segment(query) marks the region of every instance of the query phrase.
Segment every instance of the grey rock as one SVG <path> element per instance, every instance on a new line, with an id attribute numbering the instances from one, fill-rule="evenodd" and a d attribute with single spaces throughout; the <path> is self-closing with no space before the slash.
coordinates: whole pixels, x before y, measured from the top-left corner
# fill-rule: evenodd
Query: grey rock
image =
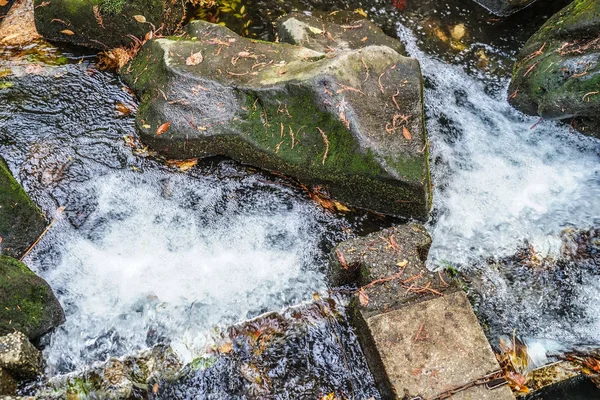
<path id="1" fill-rule="evenodd" d="M 187 38 L 153 40 L 147 43 L 133 61 L 120 72 L 142 101 L 137 116 L 137 128 L 143 140 L 153 149 L 171 158 L 179 159 L 213 156 L 226 156 L 241 162 L 293 177 L 350 205 L 395 215 L 425 218 L 430 208 L 431 196 L 427 146 L 423 110 L 422 78 L 418 62 L 402 56 L 387 46 L 371 46 L 356 50 L 342 51 L 327 55 L 303 47 L 263 42 L 243 38 L 223 27 L 199 21 L 190 24 Z"/>
<path id="2" fill-rule="evenodd" d="M 36 377 L 42 373 L 42 360 L 41 353 L 34 347 L 23 333 L 19 332 L 15 332 L 10 334 L 0 337 L 0 367 L 6 370 L 15 378 L 24 379 Z"/>
<path id="3" fill-rule="evenodd" d="M 404 45 L 399 41 L 388 36 L 376 24 L 353 12 L 343 11 L 330 13 L 320 12 L 305 13 L 295 12 L 288 14 L 277 21 L 279 41 L 305 47 L 323 53 L 327 53 L 335 51 L 352 50 L 363 48 L 369 46 L 386 46 L 401 54 L 405 54 Z"/>

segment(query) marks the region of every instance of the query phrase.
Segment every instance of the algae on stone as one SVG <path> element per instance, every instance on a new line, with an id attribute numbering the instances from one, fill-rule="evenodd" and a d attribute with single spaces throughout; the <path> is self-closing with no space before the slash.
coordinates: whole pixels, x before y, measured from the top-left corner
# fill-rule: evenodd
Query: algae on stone
<path id="1" fill-rule="evenodd" d="M 427 143 L 424 124 L 422 78 L 418 62 L 402 56 L 387 46 L 373 46 L 326 55 L 303 47 L 245 39 L 220 26 L 196 20 L 188 26 L 188 37 L 152 40 L 145 45 L 135 59 L 122 70 L 123 77 L 142 100 L 137 115 L 137 127 L 143 140 L 152 148 L 169 157 L 179 159 L 220 155 L 296 178 L 305 184 L 319 186 L 339 201 L 389 214 L 426 219 L 431 201 Z"/>
<path id="2" fill-rule="evenodd" d="M 515 66 L 509 90 L 509 101 L 513 106 L 527 114 L 541 116 L 542 118 L 570 122 L 584 134 L 600 137 L 600 59 L 600 0 L 576 0 L 548 20 L 529 40 L 524 47 Z"/>
<path id="3" fill-rule="evenodd" d="M 182 20 L 185 7 L 183 1 L 177 0 L 54 0 L 50 1 L 34 0 L 35 10 L 35 22 L 38 32 L 47 40 L 62 42 L 104 50 L 132 44 L 136 39 L 143 39 L 146 34 L 156 29 L 160 29 L 161 34 L 170 34 L 176 29 Z"/>
<path id="4" fill-rule="evenodd" d="M 5 163 L 0 158 L 0 249 L 2 253 L 19 258 L 39 236 L 45 227 L 46 223 L 39 209 L 32 201 L 23 189 L 17 182 L 11 174 Z"/>
<path id="5" fill-rule="evenodd" d="M 64 313 L 50 286 L 41 278 L 36 275 L 24 264 L 8 256 L 0 256 L 0 334 L 7 334 L 18 330 L 34 340 L 64 322 Z"/>

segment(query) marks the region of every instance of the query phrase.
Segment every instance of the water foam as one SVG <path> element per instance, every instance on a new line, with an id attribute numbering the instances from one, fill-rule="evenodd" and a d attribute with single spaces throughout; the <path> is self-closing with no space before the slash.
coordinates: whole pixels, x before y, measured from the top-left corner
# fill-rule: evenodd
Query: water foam
<path id="1" fill-rule="evenodd" d="M 407 51 L 420 61 L 427 84 L 425 92 L 434 186 L 434 216 L 430 228 L 434 239 L 431 254 L 432 262 L 447 261 L 453 263 L 464 263 L 482 256 L 511 254 L 526 239 L 543 249 L 556 250 L 556 237 L 563 228 L 570 226 L 584 228 L 600 221 L 600 143 L 595 139 L 584 136 L 551 121 L 539 122 L 537 118 L 525 116 L 510 106 L 506 100 L 508 80 L 469 75 L 462 67 L 445 63 L 419 49 L 415 38 L 409 29 L 399 26 L 399 35 L 407 45 Z"/>

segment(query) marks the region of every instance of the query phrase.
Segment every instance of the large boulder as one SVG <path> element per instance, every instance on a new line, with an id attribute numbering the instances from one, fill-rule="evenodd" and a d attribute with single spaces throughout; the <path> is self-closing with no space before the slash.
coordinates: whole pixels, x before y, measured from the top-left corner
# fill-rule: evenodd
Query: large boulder
<path id="1" fill-rule="evenodd" d="M 509 100 L 512 105 L 527 114 L 540 116 L 546 119 L 573 121 L 578 129 L 587 134 L 599 137 L 600 107 L 600 0 L 576 0 L 552 17 L 531 37 L 522 50 L 515 66 L 509 92 Z"/>
<path id="2" fill-rule="evenodd" d="M 5 256 L 0 256 L 0 334 L 6 334 L 18 330 L 34 340 L 64 322 L 64 313 L 57 299 L 48 284 L 41 278 L 36 275 L 24 264 L 12 258 Z"/>
<path id="3" fill-rule="evenodd" d="M 130 45 L 138 39 L 143 39 L 148 32 L 156 30 L 161 34 L 170 34 L 179 26 L 184 14 L 184 2 L 175 0 L 51 0 L 34 0 L 35 10 L 35 23 L 38 31 L 45 39 L 98 49 L 107 49 Z"/>
<path id="4" fill-rule="evenodd" d="M 537 1 L 538 0 L 473 0 L 493 13 L 500 16 L 507 16 L 512 14 L 523 9 Z"/>
<path id="5" fill-rule="evenodd" d="M 418 61 L 402 56 L 387 46 L 370 46 L 356 50 L 344 50 L 325 54 L 301 47 L 246 39 L 221 26 L 198 21 L 189 25 L 187 37 L 149 40 L 131 63 L 122 70 L 123 77 L 141 99 L 137 117 L 137 128 L 143 140 L 152 148 L 169 157 L 177 159 L 220 155 L 296 178 L 302 182 L 319 188 L 342 202 L 388 214 L 425 218 L 429 211 L 431 199 L 427 144 L 423 111 L 422 78 Z"/>
<path id="6" fill-rule="evenodd" d="M 46 224 L 45 220 L 37 206 L 32 201 L 23 189 L 16 181 L 11 174 L 8 168 L 0 157 L 0 248 L 2 253 L 19 258 L 39 236 L 44 229 Z"/>

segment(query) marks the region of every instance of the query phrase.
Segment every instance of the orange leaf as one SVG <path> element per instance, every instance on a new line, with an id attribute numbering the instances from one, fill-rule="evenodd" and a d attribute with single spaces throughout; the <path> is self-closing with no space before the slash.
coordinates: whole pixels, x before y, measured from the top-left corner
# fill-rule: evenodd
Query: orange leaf
<path id="1" fill-rule="evenodd" d="M 0 0 L 0 7 L 3 7 L 7 5 L 8 3 L 8 1 L 6 0 Z"/>
<path id="2" fill-rule="evenodd" d="M 410 140 L 412 139 L 412 136 L 409 130 L 404 125 L 402 131 L 402 132 L 405 139 Z"/>
<path id="3" fill-rule="evenodd" d="M 161 135 L 166 132 L 169 128 L 171 124 L 171 122 L 166 122 L 161 125 L 160 125 L 156 131 L 156 136 Z"/>
<path id="4" fill-rule="evenodd" d="M 203 57 L 201 51 L 198 52 L 193 54 L 191 54 L 186 60 L 186 65 L 190 66 L 194 66 L 199 64 L 203 61 Z"/>
<path id="5" fill-rule="evenodd" d="M 116 104 L 116 111 L 124 115 L 127 115 L 131 113 L 132 111 L 128 106 L 123 103 L 120 102 Z"/>
<path id="6" fill-rule="evenodd" d="M 68 35 L 74 35 L 74 32 L 68 29 L 64 29 L 66 30 L 59 31 L 62 33 Z"/>
<path id="7" fill-rule="evenodd" d="M 336 249 L 335 253 L 343 269 L 347 270 L 348 268 L 348 266 L 343 253 L 341 251 L 337 250 Z"/>

